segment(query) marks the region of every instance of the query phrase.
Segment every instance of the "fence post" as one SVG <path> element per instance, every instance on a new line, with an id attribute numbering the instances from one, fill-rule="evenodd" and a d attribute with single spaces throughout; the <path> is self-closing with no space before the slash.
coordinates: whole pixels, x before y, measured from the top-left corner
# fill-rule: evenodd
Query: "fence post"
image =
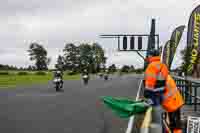
<path id="1" fill-rule="evenodd" d="M 180 81 L 182 82 L 181 85 L 180 89 L 178 89 L 182 92 L 181 93 L 183 97 L 183 92 L 184 84 L 184 80 Z"/>
<path id="2" fill-rule="evenodd" d="M 188 93 L 187 95 L 188 91 L 189 86 L 188 88 L 189 84 L 187 80 L 186 80 L 185 93 L 184 91 L 185 97 L 185 101 L 187 105 L 188 103 Z"/>
<path id="3" fill-rule="evenodd" d="M 186 80 L 184 78 L 184 85 L 182 89 L 182 95 L 185 101 L 185 96 L 186 84 Z"/>
<path id="4" fill-rule="evenodd" d="M 193 104 L 192 99 L 192 93 L 193 95 L 192 90 L 192 84 L 193 83 L 189 82 L 189 97 L 190 105 L 192 105 Z"/>
<path id="5" fill-rule="evenodd" d="M 189 104 L 189 90 L 190 86 L 189 88 L 190 83 L 187 79 L 186 90 L 185 91 L 186 99 L 186 103 Z"/>
<path id="6" fill-rule="evenodd" d="M 195 85 L 195 89 L 194 92 L 195 90 L 194 94 L 195 92 L 194 97 L 195 95 L 194 100 L 194 110 L 197 111 L 197 87 Z"/>

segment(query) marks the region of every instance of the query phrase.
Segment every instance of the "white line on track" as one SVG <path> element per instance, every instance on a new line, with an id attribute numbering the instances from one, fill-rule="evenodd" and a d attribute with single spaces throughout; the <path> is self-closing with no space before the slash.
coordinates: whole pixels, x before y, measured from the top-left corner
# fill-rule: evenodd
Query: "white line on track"
<path id="1" fill-rule="evenodd" d="M 37 93 L 39 94 L 10 94 L 12 95 L 7 94 L 8 98 L 9 96 L 12 97 L 54 97 L 62 94 L 43 94 Z"/>
<path id="2" fill-rule="evenodd" d="M 128 129 L 127 127 L 126 133 L 131 133 L 132 132 L 132 128 L 134 120 L 135 117 L 133 116 L 131 117 L 130 118 L 128 124 Z M 136 102 L 139 98 L 140 92 L 141 91 L 142 79 L 139 84 L 139 89 L 137 93 L 136 100 Z"/>

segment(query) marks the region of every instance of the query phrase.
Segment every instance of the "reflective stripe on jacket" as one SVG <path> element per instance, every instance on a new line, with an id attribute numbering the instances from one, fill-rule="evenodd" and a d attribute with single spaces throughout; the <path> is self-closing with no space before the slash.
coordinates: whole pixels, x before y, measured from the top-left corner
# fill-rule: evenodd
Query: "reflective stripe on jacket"
<path id="1" fill-rule="evenodd" d="M 160 62 L 160 57 L 158 56 L 154 56 L 156 57 L 150 57 L 148 60 L 150 64 L 148 66 L 145 71 L 144 79 L 145 81 L 145 88 L 151 90 L 156 88 L 157 87 L 164 87 L 165 85 L 164 83 L 163 86 L 157 86 L 155 85 L 159 82 L 156 81 L 165 81 L 167 77 L 168 73 L 168 69 L 166 65 Z"/>
<path id="2" fill-rule="evenodd" d="M 164 91 L 163 98 L 162 103 L 161 103 L 163 108 L 168 112 L 173 112 L 180 108 L 184 103 L 184 101 L 178 89 L 177 88 L 176 84 L 172 77 L 169 74 L 166 81 L 165 93 Z"/>

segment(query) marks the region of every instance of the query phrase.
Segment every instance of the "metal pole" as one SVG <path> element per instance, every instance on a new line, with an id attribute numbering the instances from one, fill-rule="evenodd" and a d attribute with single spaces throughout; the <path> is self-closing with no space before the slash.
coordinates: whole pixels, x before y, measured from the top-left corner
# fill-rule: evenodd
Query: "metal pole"
<path id="1" fill-rule="evenodd" d="M 118 51 L 120 51 L 120 36 L 118 36 Z"/>
<path id="2" fill-rule="evenodd" d="M 157 49 L 159 49 L 159 34 L 157 37 Z M 163 47 L 163 49 L 164 49 L 164 48 Z"/>

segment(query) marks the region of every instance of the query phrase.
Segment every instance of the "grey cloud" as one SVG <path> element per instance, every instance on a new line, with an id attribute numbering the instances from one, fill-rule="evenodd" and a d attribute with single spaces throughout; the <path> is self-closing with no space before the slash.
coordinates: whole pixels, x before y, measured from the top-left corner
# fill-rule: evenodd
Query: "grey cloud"
<path id="1" fill-rule="evenodd" d="M 92 5 L 101 3 L 104 1 L 92 0 L 55 0 L 32 0 L 2 0 L 0 5 L 0 9 L 2 9 L 1 15 L 6 16 L 28 15 L 33 15 L 47 14 L 48 12 L 51 14 L 53 14 L 57 12 L 65 14 L 71 13 L 77 10 L 78 11 L 85 9 Z"/>
<path id="2" fill-rule="evenodd" d="M 53 60 L 52 65 L 54 64 L 59 50 L 63 48 L 65 43 L 70 42 L 97 41 L 105 47 L 111 49 L 114 44 L 116 48 L 116 41 L 103 40 L 97 37 L 99 34 L 106 33 L 149 33 L 150 29 L 150 21 L 153 15 L 157 20 L 156 30 L 160 35 L 160 43 L 163 44 L 169 39 L 173 30 L 177 26 L 184 24 L 186 25 L 191 11 L 197 4 L 190 1 L 172 0 L 166 0 L 165 2 L 158 0 L 153 1 L 139 0 L 98 0 L 41 0 L 2 0 L 0 6 L 1 11 L 0 14 L 0 36 L 1 42 L 0 46 L 4 46 L 8 49 L 12 48 L 20 51 L 16 53 L 19 62 L 13 60 L 13 63 L 20 65 L 29 61 L 24 55 L 22 51 L 26 50 L 31 42 L 35 41 L 44 45 L 49 51 L 49 56 L 52 56 Z M 115 61 L 119 62 L 115 59 L 122 59 L 126 58 L 123 63 L 125 64 L 131 62 L 137 56 L 128 56 L 124 55 L 124 56 L 110 58 L 109 62 Z M 12 52 L 8 50 L 4 51 L 5 58 L 9 58 L 9 60 L 5 60 L 0 57 L 0 62 L 7 63 L 12 63 L 12 58 L 9 56 Z"/>

